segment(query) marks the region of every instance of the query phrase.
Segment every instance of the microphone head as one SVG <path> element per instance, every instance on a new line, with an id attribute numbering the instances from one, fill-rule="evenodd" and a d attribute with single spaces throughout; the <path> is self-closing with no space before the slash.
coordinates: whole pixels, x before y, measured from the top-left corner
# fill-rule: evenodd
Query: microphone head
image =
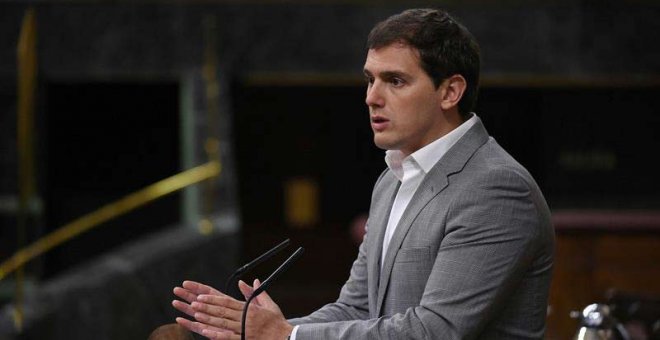
<path id="1" fill-rule="evenodd" d="M 229 294 L 229 288 L 237 278 L 238 278 L 242 275 L 279 252 L 286 247 L 287 247 L 290 242 L 290 239 L 287 239 L 282 242 L 276 246 L 261 255 L 250 262 L 237 269 L 234 273 L 232 273 L 225 283 L 225 288 L 224 292 Z"/>

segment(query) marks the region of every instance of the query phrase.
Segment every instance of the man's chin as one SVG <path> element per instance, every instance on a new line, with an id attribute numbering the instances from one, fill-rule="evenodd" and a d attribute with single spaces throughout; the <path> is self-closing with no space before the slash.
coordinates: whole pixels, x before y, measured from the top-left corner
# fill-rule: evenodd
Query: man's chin
<path id="1" fill-rule="evenodd" d="M 395 144 L 390 141 L 385 140 L 382 136 L 378 136 L 377 133 L 374 137 L 374 144 L 379 148 L 383 150 L 392 150 L 396 149 Z"/>

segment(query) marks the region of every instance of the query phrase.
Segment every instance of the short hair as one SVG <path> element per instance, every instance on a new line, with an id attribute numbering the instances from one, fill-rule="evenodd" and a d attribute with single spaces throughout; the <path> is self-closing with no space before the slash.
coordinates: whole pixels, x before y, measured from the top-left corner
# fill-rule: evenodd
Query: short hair
<path id="1" fill-rule="evenodd" d="M 458 74 L 462 75 L 467 82 L 466 89 L 458 105 L 460 114 L 465 119 L 474 108 L 478 92 L 480 61 L 480 53 L 478 43 L 472 34 L 461 24 L 444 11 L 436 9 L 410 9 L 378 23 L 371 31 L 367 40 L 367 49 L 376 49 L 388 46 L 394 43 L 401 43 L 414 48 L 419 52 L 420 60 L 420 65 L 432 80 L 437 88 L 444 80 L 453 75 Z"/>

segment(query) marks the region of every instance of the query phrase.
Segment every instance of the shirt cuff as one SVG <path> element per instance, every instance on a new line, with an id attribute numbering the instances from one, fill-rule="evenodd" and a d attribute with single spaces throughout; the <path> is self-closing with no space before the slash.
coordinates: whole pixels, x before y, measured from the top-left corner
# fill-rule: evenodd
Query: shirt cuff
<path id="1" fill-rule="evenodd" d="M 290 340 L 295 340 L 296 338 L 297 331 L 299 327 L 299 325 L 296 326 L 295 325 L 290 336 Z"/>

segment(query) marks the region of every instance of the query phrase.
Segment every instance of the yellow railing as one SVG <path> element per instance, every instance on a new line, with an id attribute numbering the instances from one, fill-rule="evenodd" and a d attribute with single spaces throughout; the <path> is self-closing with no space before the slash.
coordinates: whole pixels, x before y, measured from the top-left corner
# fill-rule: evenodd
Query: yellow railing
<path id="1" fill-rule="evenodd" d="M 23 246 L 29 217 L 28 210 L 29 203 L 34 201 L 36 183 L 34 169 L 34 141 L 33 137 L 34 123 L 34 115 L 38 66 L 37 59 L 37 35 L 36 16 L 34 8 L 29 8 L 23 19 L 17 47 L 17 87 L 18 91 L 17 110 L 18 184 L 19 188 L 18 193 L 17 236 L 17 244 L 19 248 Z M 24 271 L 20 265 L 16 269 L 16 288 L 15 297 L 16 305 L 14 318 L 17 330 L 22 328 L 22 310 Z"/>
<path id="2" fill-rule="evenodd" d="M 155 183 L 128 195 L 121 199 L 106 205 L 71 222 L 22 249 L 18 250 L 14 255 L 0 265 L 0 280 L 34 258 L 55 247 L 107 221 L 131 211 L 145 204 L 190 185 L 194 184 L 219 175 L 222 167 L 218 161 L 212 161 L 205 164 L 180 173 Z"/>

